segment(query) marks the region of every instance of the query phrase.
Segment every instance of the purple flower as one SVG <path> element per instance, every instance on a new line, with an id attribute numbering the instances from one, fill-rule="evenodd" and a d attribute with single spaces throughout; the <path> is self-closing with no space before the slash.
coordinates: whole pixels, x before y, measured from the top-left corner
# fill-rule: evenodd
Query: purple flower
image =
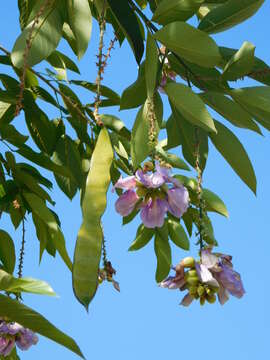
<path id="1" fill-rule="evenodd" d="M 169 189 L 167 193 L 168 197 L 168 202 L 169 206 L 168 210 L 176 217 L 179 218 L 186 212 L 188 208 L 189 194 L 187 190 L 184 186 L 183 186 L 175 188 Z"/>
<path id="2" fill-rule="evenodd" d="M 158 199 L 150 199 L 146 205 L 142 206 L 141 215 L 141 219 L 145 226 L 149 228 L 162 227 L 164 223 L 164 218 L 167 211 L 167 202 L 164 200 Z"/>
<path id="3" fill-rule="evenodd" d="M 38 341 L 38 339 L 37 335 L 30 330 L 31 329 L 24 328 L 23 329 L 20 333 L 20 334 L 16 339 L 16 345 L 22 350 L 28 350 L 32 345 L 36 345 Z"/>
<path id="4" fill-rule="evenodd" d="M 3 355 L 4 357 L 9 355 L 13 349 L 15 342 L 14 338 L 10 337 L 4 337 L 0 335 L 0 355 Z"/>
<path id="5" fill-rule="evenodd" d="M 240 298 L 244 295 L 245 291 L 243 285 L 240 274 L 233 270 L 233 266 L 231 262 L 232 257 L 227 255 L 221 254 L 212 254 L 210 249 L 202 250 L 201 261 L 203 266 L 205 266 L 211 273 L 218 283 L 220 288 L 218 295 L 220 303 L 223 304 L 227 301 L 228 297 L 228 293 L 238 298 Z"/>
<path id="6" fill-rule="evenodd" d="M 162 167 L 157 161 L 156 166 L 156 172 L 148 173 L 141 170 L 138 170 L 134 176 L 131 176 L 124 179 L 121 176 L 114 187 L 126 190 L 119 198 L 116 202 L 115 207 L 117 212 L 124 216 L 126 216 L 130 214 L 138 203 L 140 200 L 141 217 L 145 226 L 149 228 L 162 227 L 164 223 L 164 218 L 168 210 L 176 217 L 181 217 L 187 210 L 189 202 L 189 197 L 188 192 L 184 186 L 170 175 L 169 169 Z"/>
<path id="7" fill-rule="evenodd" d="M 115 208 L 117 212 L 121 214 L 122 216 L 126 216 L 130 214 L 133 210 L 135 206 L 139 199 L 135 191 L 131 190 L 127 190 L 129 191 L 124 192 L 118 199 L 115 204 Z"/>

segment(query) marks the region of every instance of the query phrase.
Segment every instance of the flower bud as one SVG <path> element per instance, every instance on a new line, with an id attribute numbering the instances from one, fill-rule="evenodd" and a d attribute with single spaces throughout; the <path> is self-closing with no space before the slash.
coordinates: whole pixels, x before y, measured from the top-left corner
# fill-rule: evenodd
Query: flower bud
<path id="1" fill-rule="evenodd" d="M 216 297 L 213 293 L 213 295 L 206 295 L 206 300 L 211 304 L 215 303 L 216 299 Z"/>
<path id="2" fill-rule="evenodd" d="M 203 285 L 199 285 L 197 289 L 197 292 L 200 297 L 203 297 L 201 296 L 205 293 L 205 289 Z"/>
<path id="3" fill-rule="evenodd" d="M 200 305 L 203 306 L 205 304 L 206 298 L 203 296 L 201 296 L 200 299 Z"/>
<path id="4" fill-rule="evenodd" d="M 189 278 L 189 276 L 192 277 L 198 277 L 197 272 L 195 269 L 192 269 L 188 271 L 187 271 L 186 275 L 187 273 Z"/>
<path id="5" fill-rule="evenodd" d="M 185 267 L 192 268 L 195 266 L 195 259 L 192 257 L 188 257 L 184 258 L 181 262 L 181 265 Z"/>
<path id="6" fill-rule="evenodd" d="M 189 292 L 191 296 L 195 296 L 197 293 L 197 287 L 195 286 L 190 286 L 189 288 Z"/>

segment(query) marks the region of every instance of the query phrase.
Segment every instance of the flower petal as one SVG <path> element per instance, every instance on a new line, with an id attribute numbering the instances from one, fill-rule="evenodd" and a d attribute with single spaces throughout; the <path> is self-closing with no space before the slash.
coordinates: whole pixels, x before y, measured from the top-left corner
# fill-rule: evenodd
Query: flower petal
<path id="1" fill-rule="evenodd" d="M 201 258 L 202 264 L 208 268 L 209 269 L 215 268 L 217 266 L 219 259 L 217 256 L 211 253 L 211 249 L 203 249 L 201 252 Z"/>
<path id="2" fill-rule="evenodd" d="M 187 293 L 182 300 L 180 304 L 181 305 L 187 307 L 191 304 L 194 298 L 188 293 Z"/>
<path id="3" fill-rule="evenodd" d="M 227 290 L 221 285 L 220 285 L 218 293 L 218 299 L 221 305 L 224 305 L 229 299 L 229 295 Z"/>
<path id="4" fill-rule="evenodd" d="M 187 210 L 189 205 L 189 194 L 187 190 L 184 186 L 181 186 L 181 187 L 169 189 L 167 193 L 168 197 L 168 202 L 169 206 L 168 210 L 176 217 L 180 218 Z"/>
<path id="5" fill-rule="evenodd" d="M 129 191 L 124 192 L 118 199 L 115 204 L 115 208 L 117 212 L 123 216 L 126 216 L 130 214 L 133 210 L 136 204 L 139 199 L 135 191 L 131 190 L 127 190 Z"/>
<path id="6" fill-rule="evenodd" d="M 198 276 L 201 282 L 215 287 L 219 287 L 219 285 L 218 281 L 214 278 L 212 274 L 205 265 L 196 263 L 195 265 Z"/>
<path id="7" fill-rule="evenodd" d="M 134 189 L 136 186 L 136 178 L 135 176 L 131 176 L 124 178 L 123 179 L 122 174 L 116 183 L 113 188 L 113 192 L 115 188 L 118 188 L 126 190 Z"/>
<path id="8" fill-rule="evenodd" d="M 24 328 L 20 335 L 16 340 L 16 345 L 22 350 L 28 350 L 32 345 L 36 345 L 38 341 L 38 339 L 37 335 L 30 330 L 31 329 Z"/>
<path id="9" fill-rule="evenodd" d="M 222 264 L 220 264 L 222 271 L 214 274 L 219 283 L 221 283 L 224 288 L 232 295 L 238 298 L 240 298 L 244 295 L 245 291 L 243 285 L 240 275 L 240 274 L 235 271 L 229 266 Z"/>
<path id="10" fill-rule="evenodd" d="M 164 217 L 167 211 L 167 202 L 166 200 L 158 199 L 159 198 L 155 199 L 156 200 L 150 199 L 149 201 L 146 205 L 142 206 L 141 215 L 142 222 L 143 222 L 145 226 L 149 228 L 162 227 L 164 223 Z"/>

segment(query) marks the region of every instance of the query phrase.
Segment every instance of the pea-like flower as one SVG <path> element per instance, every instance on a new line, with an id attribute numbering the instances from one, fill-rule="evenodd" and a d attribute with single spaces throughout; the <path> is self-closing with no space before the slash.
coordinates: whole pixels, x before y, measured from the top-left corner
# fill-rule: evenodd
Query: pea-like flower
<path id="1" fill-rule="evenodd" d="M 38 341 L 37 335 L 29 329 L 25 328 L 19 324 L 15 322 L 8 322 L 4 320 L 0 319 L 0 355 L 3 355 L 5 357 L 9 355 L 13 349 L 16 344 L 21 350 L 28 350 L 32 345 L 36 345 Z"/>
<path id="2" fill-rule="evenodd" d="M 233 268 L 231 256 L 217 253 L 212 253 L 210 249 L 205 249 L 201 251 L 201 256 L 200 261 L 196 262 L 194 258 L 189 257 L 184 259 L 174 268 L 175 272 L 175 276 L 170 276 L 159 284 L 162 288 L 175 289 L 179 288 L 180 291 L 189 290 L 182 300 L 181 305 L 185 306 L 189 306 L 194 299 L 199 299 L 202 306 L 207 301 L 210 303 L 214 303 L 216 299 L 216 293 L 219 301 L 222 306 L 229 298 L 229 294 L 239 298 L 243 296 L 245 292 L 240 275 Z"/>
<path id="3" fill-rule="evenodd" d="M 187 210 L 189 205 L 189 195 L 187 189 L 176 179 L 171 176 L 169 169 L 162 167 L 157 161 L 156 166 L 156 171 L 151 173 L 145 172 L 142 170 L 138 170 L 135 175 L 124 178 L 120 177 L 114 187 L 126 190 L 118 199 L 115 204 L 116 211 L 123 216 L 128 216 L 136 207 L 141 209 L 140 215 L 141 219 L 145 226 L 149 228 L 162 227 L 164 223 L 164 219 L 168 211 L 176 217 L 180 218 Z"/>

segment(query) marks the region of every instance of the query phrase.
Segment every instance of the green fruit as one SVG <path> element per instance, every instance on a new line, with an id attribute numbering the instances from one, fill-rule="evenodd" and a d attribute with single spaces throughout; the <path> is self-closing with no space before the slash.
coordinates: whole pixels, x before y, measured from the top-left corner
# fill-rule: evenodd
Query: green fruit
<path id="1" fill-rule="evenodd" d="M 195 265 L 195 259 L 191 257 L 187 257 L 185 258 L 181 261 L 181 265 L 185 267 L 193 268 Z"/>
<path id="2" fill-rule="evenodd" d="M 203 297 L 201 296 L 205 293 L 205 289 L 204 286 L 200 285 L 199 285 L 197 289 L 197 292 L 200 297 Z"/>
<path id="3" fill-rule="evenodd" d="M 214 295 L 206 295 L 206 300 L 211 304 L 215 303 L 216 299 L 216 296 Z"/>

